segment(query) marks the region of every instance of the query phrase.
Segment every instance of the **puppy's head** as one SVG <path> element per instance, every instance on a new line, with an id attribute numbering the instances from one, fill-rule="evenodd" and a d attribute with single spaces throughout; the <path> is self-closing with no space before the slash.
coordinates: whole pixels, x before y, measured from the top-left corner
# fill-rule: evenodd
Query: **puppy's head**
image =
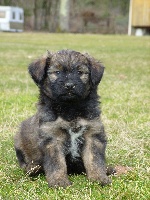
<path id="1" fill-rule="evenodd" d="M 92 57 L 87 54 L 82 54 L 78 52 L 70 50 L 63 50 L 56 53 L 52 53 L 48 52 L 47 56 L 41 58 L 37 60 L 29 65 L 29 72 L 31 76 L 40 89 L 49 97 L 54 100 L 58 99 L 62 101 L 72 101 L 80 99 L 86 98 L 92 89 L 97 87 L 103 75 L 104 69 L 103 65 Z"/>

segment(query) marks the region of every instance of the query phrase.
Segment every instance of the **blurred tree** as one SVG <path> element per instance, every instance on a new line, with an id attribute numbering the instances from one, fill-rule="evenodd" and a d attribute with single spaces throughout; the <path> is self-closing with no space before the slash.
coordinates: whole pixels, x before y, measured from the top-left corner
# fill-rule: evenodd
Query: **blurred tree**
<path id="1" fill-rule="evenodd" d="M 69 30 L 69 21 L 70 7 L 70 1 L 72 0 L 60 0 L 60 21 L 59 19 L 60 26 L 60 30 L 63 31 L 68 32 Z"/>
<path id="2" fill-rule="evenodd" d="M 44 0 L 43 3 L 43 8 L 45 11 L 45 19 L 44 28 L 48 30 L 50 30 L 50 16 L 51 12 L 52 0 Z"/>
<path id="3" fill-rule="evenodd" d="M 44 30 L 52 32 L 85 32 L 108 33 L 124 33 L 127 29 L 128 18 L 129 2 L 131 0 L 70 0 L 0 0 L 0 5 L 13 6 L 18 6 L 24 8 L 25 22 L 25 26 L 26 30 Z"/>
<path id="4" fill-rule="evenodd" d="M 38 18 L 39 14 L 39 9 L 42 8 L 42 2 L 44 1 L 38 0 L 34 0 L 34 30 L 39 30 L 39 24 L 38 19 L 39 17 Z"/>

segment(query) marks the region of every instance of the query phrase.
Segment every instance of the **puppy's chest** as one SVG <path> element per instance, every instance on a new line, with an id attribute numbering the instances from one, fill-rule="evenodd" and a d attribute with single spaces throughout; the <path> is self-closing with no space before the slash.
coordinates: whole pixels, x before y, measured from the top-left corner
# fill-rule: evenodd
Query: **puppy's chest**
<path id="1" fill-rule="evenodd" d="M 81 156 L 80 153 L 81 153 L 81 149 L 84 143 L 84 133 L 85 133 L 87 128 L 85 127 L 87 126 L 70 126 L 67 130 L 68 137 L 66 149 L 68 154 L 70 154 L 72 158 L 72 159 L 76 159 Z"/>

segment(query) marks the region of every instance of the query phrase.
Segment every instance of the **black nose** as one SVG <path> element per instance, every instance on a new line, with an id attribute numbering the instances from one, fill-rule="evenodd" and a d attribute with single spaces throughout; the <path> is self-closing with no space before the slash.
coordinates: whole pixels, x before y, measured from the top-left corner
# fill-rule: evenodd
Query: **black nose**
<path id="1" fill-rule="evenodd" d="M 65 84 L 65 88 L 67 89 L 71 89 L 75 88 L 75 85 L 71 82 L 69 82 Z"/>

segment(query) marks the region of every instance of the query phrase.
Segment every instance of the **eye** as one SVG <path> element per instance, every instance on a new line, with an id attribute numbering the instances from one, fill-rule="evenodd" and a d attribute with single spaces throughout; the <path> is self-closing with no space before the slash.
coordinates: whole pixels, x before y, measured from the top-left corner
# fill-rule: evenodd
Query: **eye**
<path id="1" fill-rule="evenodd" d="M 83 72 L 79 70 L 77 73 L 80 75 L 84 74 L 83 73 Z"/>
<path id="2" fill-rule="evenodd" d="M 60 74 L 60 71 L 55 71 L 56 74 Z"/>

